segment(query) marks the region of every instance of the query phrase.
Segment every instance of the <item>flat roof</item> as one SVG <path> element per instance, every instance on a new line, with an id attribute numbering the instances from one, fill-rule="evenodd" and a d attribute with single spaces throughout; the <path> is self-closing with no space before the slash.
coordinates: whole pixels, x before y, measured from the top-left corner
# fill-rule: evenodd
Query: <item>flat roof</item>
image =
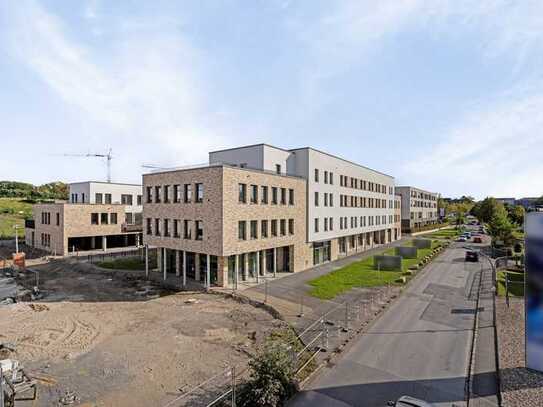
<path id="1" fill-rule="evenodd" d="M 419 191 L 424 192 L 431 194 L 439 195 L 439 193 L 437 192 L 433 192 L 423 189 L 417 187 L 409 186 L 397 186 L 394 188 L 402 188 L 415 189 Z"/>
<path id="2" fill-rule="evenodd" d="M 338 159 L 353 165 L 360 167 L 364 169 L 369 170 L 388 177 L 394 179 L 394 177 L 390 175 L 374 169 L 365 166 L 346 159 L 317 149 L 312 147 L 300 147 L 302 148 L 298 148 L 289 150 L 287 150 L 293 152 L 306 149 L 315 151 L 319 153 L 327 155 L 333 158 Z"/>
<path id="3" fill-rule="evenodd" d="M 103 184 L 114 185 L 135 186 L 142 186 L 142 184 L 123 183 L 117 182 L 97 181 L 81 181 L 77 182 L 72 182 L 67 184 L 70 185 L 93 183 Z"/>
<path id="4" fill-rule="evenodd" d="M 274 171 L 255 168 L 249 167 L 242 167 L 235 165 L 227 163 L 216 163 L 175 168 L 161 170 L 157 170 L 143 174 L 143 177 L 155 175 L 168 173 L 189 171 L 194 170 L 198 170 L 210 168 L 227 168 L 252 172 L 263 174 L 272 175 L 280 177 L 294 178 L 296 179 L 305 180 L 305 178 L 301 176 L 283 173 L 280 174 Z"/>
<path id="5" fill-rule="evenodd" d="M 303 147 L 291 149 L 285 149 L 278 147 L 265 143 L 258 143 L 256 144 L 248 145 L 219 150 L 209 152 L 209 154 L 221 152 L 237 150 L 241 149 L 250 148 L 261 146 L 265 146 L 282 151 L 291 153 L 297 151 L 306 149 L 315 151 L 319 153 L 327 155 L 333 158 L 341 160 L 348 163 L 380 174 L 394 179 L 394 177 L 390 175 L 385 173 L 362 165 L 354 162 L 332 154 L 317 149 L 312 147 Z"/>

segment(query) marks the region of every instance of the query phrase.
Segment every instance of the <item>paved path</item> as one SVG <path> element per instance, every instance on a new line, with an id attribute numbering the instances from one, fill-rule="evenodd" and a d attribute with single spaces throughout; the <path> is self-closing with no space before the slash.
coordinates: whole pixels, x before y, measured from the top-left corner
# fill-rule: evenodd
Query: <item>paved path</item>
<path id="1" fill-rule="evenodd" d="M 392 400 L 406 394 L 432 402 L 439 406 L 464 405 L 466 380 L 473 328 L 478 279 L 481 263 L 464 263 L 464 248 L 449 248 L 424 270 L 409 286 L 406 291 L 370 329 L 357 340 L 336 365 L 323 371 L 309 386 L 289 403 L 290 407 L 321 406 L 331 407 L 366 406 L 384 406 L 388 400 Z"/>

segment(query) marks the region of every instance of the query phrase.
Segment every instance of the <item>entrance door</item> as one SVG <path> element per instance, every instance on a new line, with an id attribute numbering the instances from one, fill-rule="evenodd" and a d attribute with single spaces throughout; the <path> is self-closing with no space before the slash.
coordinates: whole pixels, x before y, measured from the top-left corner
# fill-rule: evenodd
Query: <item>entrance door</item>
<path id="1" fill-rule="evenodd" d="M 290 272 L 291 271 L 290 266 L 290 252 L 289 247 L 284 247 L 282 248 L 283 252 L 283 257 L 282 255 L 283 261 L 283 271 L 288 272 Z"/>

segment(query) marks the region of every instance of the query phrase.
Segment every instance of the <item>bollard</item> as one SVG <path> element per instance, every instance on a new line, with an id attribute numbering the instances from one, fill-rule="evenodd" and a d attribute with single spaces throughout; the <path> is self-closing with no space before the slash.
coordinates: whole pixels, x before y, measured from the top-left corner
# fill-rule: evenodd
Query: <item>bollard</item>
<path id="1" fill-rule="evenodd" d="M 344 330 L 346 333 L 349 329 L 349 314 L 348 316 L 349 311 L 348 307 L 348 303 L 346 301 L 345 306 L 345 319 Z"/>
<path id="2" fill-rule="evenodd" d="M 298 317 L 302 317 L 304 316 L 304 312 L 303 308 L 304 304 L 303 295 L 301 295 L 300 300 L 300 312 L 298 316 Z"/>

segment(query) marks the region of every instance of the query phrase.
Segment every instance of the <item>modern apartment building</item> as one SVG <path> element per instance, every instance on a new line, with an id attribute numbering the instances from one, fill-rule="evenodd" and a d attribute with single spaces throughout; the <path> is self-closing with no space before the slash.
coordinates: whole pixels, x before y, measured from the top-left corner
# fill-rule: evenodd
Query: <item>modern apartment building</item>
<path id="1" fill-rule="evenodd" d="M 182 276 L 184 284 L 188 278 L 208 284 L 225 286 L 250 280 L 258 280 L 259 276 L 281 272 L 302 270 L 310 266 L 306 243 L 306 183 L 304 179 L 280 173 L 237 167 L 221 163 L 212 163 L 200 167 L 150 173 L 143 176 L 144 194 L 144 243 L 158 248 L 158 264 L 165 278 L 169 273 Z"/>
<path id="2" fill-rule="evenodd" d="M 415 229 L 438 223 L 438 200 L 439 194 L 408 186 L 400 186 L 396 188 L 396 193 L 401 196 L 401 213 L 402 231 L 407 233 Z"/>
<path id="3" fill-rule="evenodd" d="M 57 201 L 53 203 L 42 203 L 33 205 L 33 219 L 25 221 L 25 238 L 26 244 L 49 252 L 58 255 L 67 255 L 71 253 L 93 250 L 104 250 L 123 247 L 139 246 L 142 242 L 142 207 L 141 203 L 142 197 L 141 185 L 98 182 L 89 182 L 69 184 L 69 201 Z"/>
<path id="4" fill-rule="evenodd" d="M 222 286 L 253 279 L 272 271 L 298 271 L 398 239 L 401 235 L 398 207 L 399 203 L 394 192 L 394 178 L 390 176 L 343 159 L 311 148 L 287 150 L 263 144 L 209 152 L 209 164 L 196 168 L 177 169 L 150 173 L 143 176 L 144 192 L 144 243 L 159 247 L 160 267 L 165 277 L 171 273 Z"/>

